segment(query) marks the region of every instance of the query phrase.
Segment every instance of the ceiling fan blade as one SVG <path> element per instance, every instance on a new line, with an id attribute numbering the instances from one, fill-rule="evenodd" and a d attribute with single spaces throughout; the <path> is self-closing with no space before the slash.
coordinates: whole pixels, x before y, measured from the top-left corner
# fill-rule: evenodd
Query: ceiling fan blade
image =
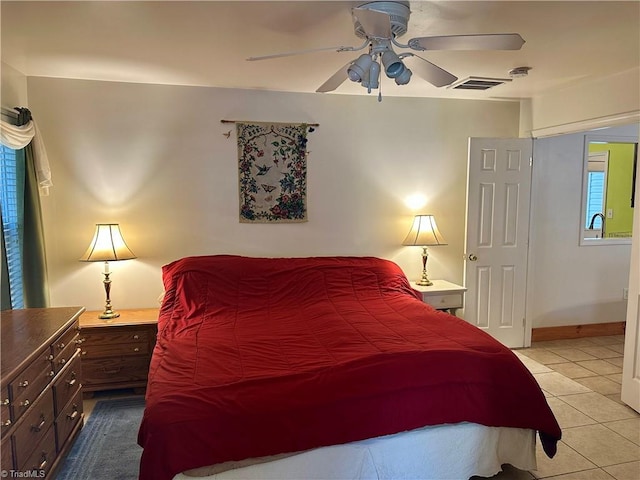
<path id="1" fill-rule="evenodd" d="M 245 60 L 250 61 L 255 61 L 271 59 L 297 55 L 331 50 L 339 52 L 346 51 L 351 51 L 357 48 L 353 47 L 335 46 L 337 47 L 326 47 L 310 49 L 267 55 L 262 56 L 250 57 Z"/>
<path id="2" fill-rule="evenodd" d="M 348 69 L 353 62 L 349 62 L 342 67 L 315 91 L 321 93 L 325 93 L 333 91 L 339 87 L 348 77 Z"/>
<path id="3" fill-rule="evenodd" d="M 525 42 L 519 34 L 514 33 L 508 34 L 486 34 L 419 37 L 408 40 L 408 46 L 415 50 L 519 50 Z"/>
<path id="4" fill-rule="evenodd" d="M 419 59 L 422 62 L 414 61 L 410 61 L 410 69 L 415 73 L 430 83 L 437 87 L 449 85 L 459 79 L 452 74 L 423 58 L 417 55 L 410 53 L 406 53 L 401 56 L 404 58 L 411 58 L 411 57 Z"/>
<path id="5" fill-rule="evenodd" d="M 352 12 L 354 17 L 359 21 L 368 37 L 387 39 L 392 38 L 390 17 L 388 14 L 364 8 L 354 8 Z"/>

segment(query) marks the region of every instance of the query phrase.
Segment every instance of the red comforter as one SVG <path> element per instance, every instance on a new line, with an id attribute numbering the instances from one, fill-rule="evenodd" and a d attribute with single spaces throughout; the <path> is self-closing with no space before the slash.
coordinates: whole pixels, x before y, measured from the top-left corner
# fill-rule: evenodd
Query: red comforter
<path id="1" fill-rule="evenodd" d="M 511 351 L 471 324 L 422 303 L 396 263 L 375 258 L 334 257 L 262 259 L 223 255 L 185 258 L 162 268 L 166 293 L 158 321 L 158 337 L 151 364 L 144 415 L 137 440 L 143 449 L 140 480 L 165 480 L 182 471 L 221 462 L 291 452 L 389 434 L 429 425 L 470 421 L 485 425 L 538 429 L 546 454 L 553 456 L 562 433 L 535 379 Z"/>

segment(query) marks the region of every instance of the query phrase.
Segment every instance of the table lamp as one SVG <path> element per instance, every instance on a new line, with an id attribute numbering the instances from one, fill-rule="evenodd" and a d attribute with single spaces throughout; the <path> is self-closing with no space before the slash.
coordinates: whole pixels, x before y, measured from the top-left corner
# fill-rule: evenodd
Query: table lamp
<path id="1" fill-rule="evenodd" d="M 79 261 L 93 262 L 104 261 L 104 286 L 106 294 L 106 303 L 104 312 L 98 317 L 107 320 L 119 317 L 120 314 L 112 309 L 110 297 L 110 289 L 111 285 L 109 265 L 108 261 L 118 261 L 122 260 L 135 259 L 136 257 L 126 244 L 123 238 L 118 224 L 96 224 L 96 228 L 94 236 L 88 248 Z"/>
<path id="2" fill-rule="evenodd" d="M 422 286 L 429 286 L 434 284 L 428 279 L 426 267 L 428 256 L 428 246 L 434 246 L 447 245 L 442 235 L 439 231 L 433 215 L 416 215 L 410 231 L 402 243 L 402 245 L 409 246 L 419 246 L 423 247 L 422 260 L 423 269 L 421 278 L 415 284 Z"/>

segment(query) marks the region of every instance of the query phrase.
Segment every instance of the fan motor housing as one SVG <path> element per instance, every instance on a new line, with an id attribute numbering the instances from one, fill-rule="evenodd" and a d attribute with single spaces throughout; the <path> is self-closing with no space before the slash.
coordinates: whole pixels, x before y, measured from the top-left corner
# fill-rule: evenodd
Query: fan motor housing
<path id="1" fill-rule="evenodd" d="M 367 9 L 384 13 L 389 15 L 391 23 L 391 32 L 395 38 L 402 36 L 407 32 L 410 14 L 409 1 L 375 1 L 362 4 L 358 8 Z M 354 19 L 354 31 L 356 35 L 361 38 L 366 38 L 366 34 L 362 25 L 355 17 Z"/>

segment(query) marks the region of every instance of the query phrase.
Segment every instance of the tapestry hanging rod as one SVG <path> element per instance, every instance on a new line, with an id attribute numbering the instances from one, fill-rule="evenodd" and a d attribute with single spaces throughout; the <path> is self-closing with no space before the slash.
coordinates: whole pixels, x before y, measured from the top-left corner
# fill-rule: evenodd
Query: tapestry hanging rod
<path id="1" fill-rule="evenodd" d="M 262 122 L 234 120 L 227 120 L 223 119 L 219 122 L 223 123 L 227 123 L 225 124 L 231 123 L 235 124 L 236 123 L 284 123 L 286 122 Z M 319 123 L 311 123 L 301 122 L 298 124 L 305 125 L 312 127 L 319 127 Z"/>

